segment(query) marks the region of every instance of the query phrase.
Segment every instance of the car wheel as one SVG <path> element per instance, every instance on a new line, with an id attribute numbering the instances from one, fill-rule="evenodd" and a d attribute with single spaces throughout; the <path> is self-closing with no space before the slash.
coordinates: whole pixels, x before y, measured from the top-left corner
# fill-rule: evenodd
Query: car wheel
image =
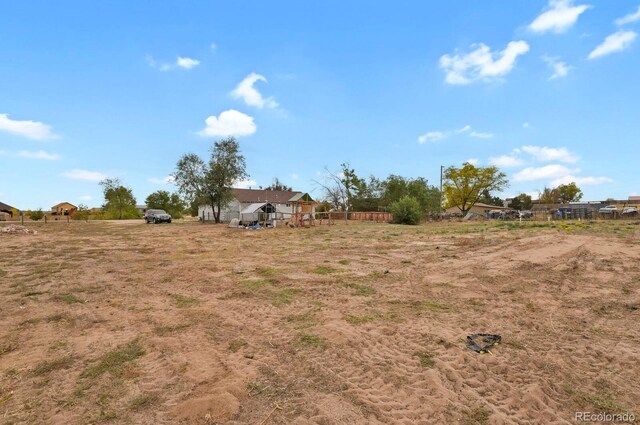
<path id="1" fill-rule="evenodd" d="M 153 220 L 154 224 L 157 224 L 158 222 L 157 218 L 154 218 Z"/>
<path id="2" fill-rule="evenodd" d="M 171 220 L 168 220 L 169 225 L 171 222 Z"/>

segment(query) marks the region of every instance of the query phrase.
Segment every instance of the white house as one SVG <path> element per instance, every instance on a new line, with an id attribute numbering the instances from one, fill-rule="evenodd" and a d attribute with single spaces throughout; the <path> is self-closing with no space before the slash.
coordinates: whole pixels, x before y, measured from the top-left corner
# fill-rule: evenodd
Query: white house
<path id="1" fill-rule="evenodd" d="M 275 214 L 273 218 L 283 219 L 287 220 L 291 217 L 292 209 L 291 200 L 302 193 L 298 191 L 281 191 L 257 189 L 232 189 L 234 198 L 226 207 L 222 209 L 220 217 L 221 222 L 228 222 L 235 218 L 242 222 L 245 221 L 257 221 L 252 219 L 259 209 Z M 201 220 L 206 221 L 212 221 L 215 219 L 211 205 L 201 205 L 198 209 L 198 215 Z"/>

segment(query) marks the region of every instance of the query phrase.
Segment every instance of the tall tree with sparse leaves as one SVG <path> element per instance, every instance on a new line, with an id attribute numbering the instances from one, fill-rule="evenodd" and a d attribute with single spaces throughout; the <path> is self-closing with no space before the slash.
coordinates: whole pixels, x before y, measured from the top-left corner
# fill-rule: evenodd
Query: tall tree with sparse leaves
<path id="1" fill-rule="evenodd" d="M 216 142 L 211 151 L 210 159 L 208 164 L 195 154 L 186 154 L 178 161 L 174 178 L 177 186 L 188 202 L 197 201 L 211 206 L 215 222 L 219 224 L 221 211 L 233 200 L 232 185 L 236 182 L 248 178 L 244 156 L 240 154 L 239 144 L 233 136 Z"/>
<path id="2" fill-rule="evenodd" d="M 449 167 L 444 171 L 443 193 L 446 198 L 448 207 L 457 207 L 465 215 L 478 201 L 482 196 L 485 190 L 489 192 L 496 191 L 501 191 L 508 186 L 508 181 L 505 174 L 501 172 L 496 166 L 486 167 L 476 167 L 466 161 L 461 168 Z"/>
<path id="3" fill-rule="evenodd" d="M 542 191 L 539 192 L 538 197 L 540 203 L 545 204 L 555 204 L 560 203 L 560 194 L 557 188 L 550 188 L 544 187 Z"/>

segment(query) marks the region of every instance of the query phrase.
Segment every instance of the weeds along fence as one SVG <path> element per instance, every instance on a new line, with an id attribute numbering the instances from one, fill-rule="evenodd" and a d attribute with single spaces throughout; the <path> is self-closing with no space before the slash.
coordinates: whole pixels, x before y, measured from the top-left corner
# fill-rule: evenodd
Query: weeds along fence
<path id="1" fill-rule="evenodd" d="M 4 223 L 19 224 L 23 225 L 26 223 L 36 223 L 51 224 L 60 223 L 83 222 L 88 222 L 89 218 L 88 217 L 84 219 L 75 218 L 69 215 L 44 215 L 42 219 L 37 220 L 33 220 L 25 215 L 20 215 L 1 219 L 0 223 Z"/>
<path id="2" fill-rule="evenodd" d="M 393 221 L 393 215 L 388 212 L 350 212 L 346 213 L 346 218 L 344 212 L 315 212 L 315 219 L 319 221 L 323 224 L 326 222 L 330 224 L 337 221 L 344 221 L 345 219 L 353 221 L 363 221 L 381 223 L 389 223 Z"/>
<path id="3" fill-rule="evenodd" d="M 229 223 L 231 220 L 236 219 L 241 223 L 265 223 L 275 221 L 285 221 L 291 219 L 291 213 L 275 212 L 265 212 L 261 211 L 248 213 L 232 212 L 225 212 L 223 211 L 220 216 L 220 221 L 224 223 Z M 210 211 L 202 211 L 200 216 L 198 217 L 201 222 L 211 222 L 215 221 L 215 215 Z"/>

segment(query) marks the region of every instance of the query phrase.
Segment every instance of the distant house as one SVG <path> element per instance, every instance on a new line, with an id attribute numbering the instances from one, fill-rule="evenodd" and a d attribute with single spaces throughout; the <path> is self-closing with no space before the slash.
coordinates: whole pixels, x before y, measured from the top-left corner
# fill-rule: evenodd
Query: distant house
<path id="1" fill-rule="evenodd" d="M 140 205 L 136 205 L 136 209 L 142 214 L 146 213 L 148 206 L 146 205 L 138 204 Z"/>
<path id="2" fill-rule="evenodd" d="M 631 204 L 640 204 L 640 196 L 629 196 L 628 199 L 628 203 Z"/>
<path id="3" fill-rule="evenodd" d="M 51 207 L 51 214 L 54 215 L 61 216 L 65 216 L 72 215 L 76 210 L 77 212 L 77 206 L 67 202 L 63 202 L 58 204 Z"/>
<path id="4" fill-rule="evenodd" d="M 502 206 L 490 205 L 483 203 L 477 203 L 469 209 L 468 212 L 472 212 L 477 214 L 484 215 L 490 211 L 501 210 L 507 210 L 510 208 Z M 461 210 L 457 206 L 446 209 L 446 213 L 451 214 L 461 214 Z"/>
<path id="5" fill-rule="evenodd" d="M 234 198 L 221 212 L 220 217 L 221 222 L 228 222 L 235 218 L 243 222 L 243 214 L 247 214 L 247 217 L 253 217 L 259 210 L 273 214 L 280 219 L 288 220 L 291 216 L 292 210 L 292 205 L 305 193 L 297 191 L 284 191 L 249 189 L 232 189 Z M 198 209 L 198 215 L 201 220 L 206 221 L 214 221 L 214 214 L 211 205 L 200 205 Z"/>
<path id="6" fill-rule="evenodd" d="M 6 213 L 13 217 L 13 215 L 17 213 L 18 211 L 17 209 L 9 205 L 2 202 L 0 202 L 0 212 Z"/>

